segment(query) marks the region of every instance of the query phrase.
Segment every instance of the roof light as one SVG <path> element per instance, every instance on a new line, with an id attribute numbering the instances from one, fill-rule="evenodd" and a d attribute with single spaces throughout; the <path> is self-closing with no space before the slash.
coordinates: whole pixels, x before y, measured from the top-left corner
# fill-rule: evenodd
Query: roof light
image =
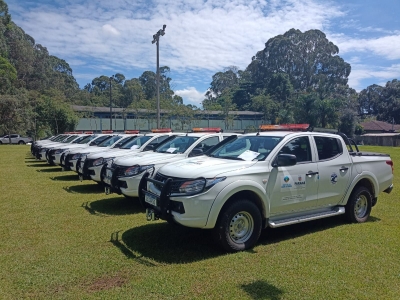
<path id="1" fill-rule="evenodd" d="M 173 131 L 169 128 L 160 128 L 158 129 L 153 129 L 151 130 L 153 134 L 154 133 L 169 133 Z"/>
<path id="2" fill-rule="evenodd" d="M 303 131 L 307 130 L 310 126 L 309 124 L 284 124 L 280 125 L 260 125 L 259 127 L 260 131 Z"/>
<path id="3" fill-rule="evenodd" d="M 104 134 L 108 134 L 113 133 L 113 130 L 103 130 L 102 133 Z"/>
<path id="4" fill-rule="evenodd" d="M 88 134 L 93 134 L 93 131 L 86 131 L 83 133 Z"/>
<path id="5" fill-rule="evenodd" d="M 215 133 L 221 132 L 221 128 L 217 127 L 209 127 L 207 128 L 193 128 L 192 131 L 195 132 L 217 132 Z"/>
<path id="6" fill-rule="evenodd" d="M 139 132 L 139 130 L 125 130 L 125 134 L 138 134 Z"/>

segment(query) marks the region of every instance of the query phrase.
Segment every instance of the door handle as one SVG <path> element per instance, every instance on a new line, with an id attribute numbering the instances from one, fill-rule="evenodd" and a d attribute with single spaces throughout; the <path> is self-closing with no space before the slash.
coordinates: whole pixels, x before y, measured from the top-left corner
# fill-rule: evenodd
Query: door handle
<path id="1" fill-rule="evenodd" d="M 350 168 L 343 166 L 339 169 L 341 171 L 339 172 L 344 172 L 348 170 Z"/>
<path id="2" fill-rule="evenodd" d="M 318 173 L 320 172 L 316 172 L 310 171 L 305 175 L 309 177 L 316 175 L 320 174 Z"/>

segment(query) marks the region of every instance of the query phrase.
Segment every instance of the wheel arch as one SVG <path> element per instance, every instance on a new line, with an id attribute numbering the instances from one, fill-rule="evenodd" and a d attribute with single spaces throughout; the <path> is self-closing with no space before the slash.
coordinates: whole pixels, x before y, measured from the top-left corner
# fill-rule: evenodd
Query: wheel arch
<path id="1" fill-rule="evenodd" d="M 211 208 L 207 221 L 206 228 L 214 228 L 220 216 L 222 211 L 228 206 L 239 199 L 245 198 L 252 202 L 257 206 L 260 211 L 263 222 L 263 227 L 265 222 L 267 214 L 269 207 L 266 198 L 265 188 L 258 184 L 254 182 L 248 183 L 240 182 L 242 183 L 233 188 L 231 185 L 236 183 L 233 183 L 224 188 L 219 194 L 215 200 Z"/>
<path id="2" fill-rule="evenodd" d="M 375 178 L 371 176 L 363 176 L 355 180 L 354 180 L 347 192 L 343 202 L 342 204 L 347 204 L 348 201 L 354 190 L 356 190 L 358 187 L 363 186 L 367 188 L 371 194 L 374 199 L 377 195 L 377 182 Z"/>

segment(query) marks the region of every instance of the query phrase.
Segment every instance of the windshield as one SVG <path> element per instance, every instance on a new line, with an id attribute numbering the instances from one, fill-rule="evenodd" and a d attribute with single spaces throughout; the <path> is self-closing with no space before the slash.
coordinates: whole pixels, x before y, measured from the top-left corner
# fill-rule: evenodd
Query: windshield
<path id="1" fill-rule="evenodd" d="M 94 135 L 88 135 L 90 136 L 85 136 L 84 139 L 81 140 L 77 143 L 80 144 L 86 144 L 98 136 Z"/>
<path id="2" fill-rule="evenodd" d="M 281 137 L 265 136 L 255 136 L 243 136 L 239 137 L 231 142 L 223 145 L 219 148 L 212 152 L 210 156 L 218 158 L 228 159 L 243 160 L 265 160 L 269 154 L 279 142 L 282 138 Z"/>
<path id="3" fill-rule="evenodd" d="M 99 144 L 98 147 L 107 147 L 111 146 L 115 143 L 122 138 L 123 138 L 122 136 L 114 135 L 115 136 L 110 136 L 110 137 Z"/>
<path id="4" fill-rule="evenodd" d="M 124 149 L 137 149 L 139 148 L 152 137 L 150 136 L 140 136 L 142 137 L 137 137 L 134 139 L 127 142 L 119 148 Z"/>
<path id="5" fill-rule="evenodd" d="M 68 143 L 72 141 L 78 137 L 75 135 L 71 135 L 71 136 L 67 138 L 67 139 L 62 142 L 64 143 Z"/>
<path id="6" fill-rule="evenodd" d="M 172 153 L 170 154 L 184 153 L 195 141 L 199 139 L 199 137 L 185 136 L 178 136 L 162 145 L 158 148 L 157 148 L 156 152 L 161 153 Z"/>
<path id="7" fill-rule="evenodd" d="M 122 136 L 122 138 L 111 148 L 119 148 L 128 141 L 132 139 L 132 136 Z"/>
<path id="8" fill-rule="evenodd" d="M 82 136 L 78 138 L 71 143 L 75 144 L 80 144 L 82 140 L 86 139 L 88 136 Z"/>

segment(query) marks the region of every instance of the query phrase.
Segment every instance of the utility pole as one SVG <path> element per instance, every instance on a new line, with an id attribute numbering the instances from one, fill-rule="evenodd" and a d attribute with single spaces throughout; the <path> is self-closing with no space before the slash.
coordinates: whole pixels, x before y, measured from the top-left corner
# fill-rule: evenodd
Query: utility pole
<path id="1" fill-rule="evenodd" d="M 112 130 L 112 80 L 113 78 L 111 77 L 109 78 L 110 82 L 110 130 Z"/>
<path id="2" fill-rule="evenodd" d="M 159 42 L 160 34 L 162 37 L 165 33 L 166 25 L 163 25 L 163 28 L 159 30 L 156 34 L 153 35 L 153 39 L 152 44 L 156 43 L 157 53 L 157 79 L 156 77 L 157 85 L 157 128 L 160 128 L 160 105 L 159 86 L 160 77 L 159 68 Z"/>

